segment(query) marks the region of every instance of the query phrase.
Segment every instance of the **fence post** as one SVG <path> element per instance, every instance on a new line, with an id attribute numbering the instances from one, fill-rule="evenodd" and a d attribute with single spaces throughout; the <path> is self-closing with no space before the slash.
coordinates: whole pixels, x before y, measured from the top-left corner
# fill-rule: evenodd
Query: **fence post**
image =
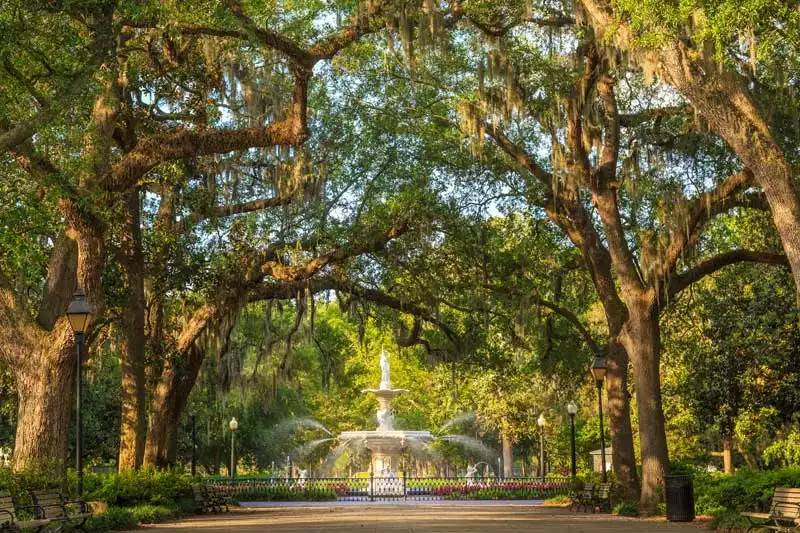
<path id="1" fill-rule="evenodd" d="M 370 485 L 369 489 L 370 501 L 374 501 L 374 473 L 371 469 L 370 472 Z"/>
<path id="2" fill-rule="evenodd" d="M 404 470 L 403 475 L 403 493 L 404 499 L 408 500 L 407 499 L 407 474 Z"/>

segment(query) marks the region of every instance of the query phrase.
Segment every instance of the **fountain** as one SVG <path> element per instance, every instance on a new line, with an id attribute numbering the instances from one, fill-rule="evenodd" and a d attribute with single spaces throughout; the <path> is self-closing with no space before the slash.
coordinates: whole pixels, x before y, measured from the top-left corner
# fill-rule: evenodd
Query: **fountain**
<path id="1" fill-rule="evenodd" d="M 361 392 L 377 397 L 378 403 L 377 415 L 378 425 L 376 430 L 349 431 L 341 433 L 338 438 L 340 443 L 354 443 L 369 450 L 371 454 L 371 471 L 375 476 L 388 477 L 395 477 L 399 469 L 399 461 L 404 453 L 412 444 L 426 447 L 435 438 L 429 431 L 417 431 L 399 430 L 394 427 L 394 412 L 392 408 L 392 400 L 401 394 L 409 392 L 405 389 L 395 389 L 391 388 L 389 360 L 386 352 L 382 351 L 380 360 L 381 376 L 379 389 L 367 389 Z"/>
<path id="2" fill-rule="evenodd" d="M 366 449 L 370 455 L 370 477 L 381 479 L 378 493 L 393 494 L 402 488 L 401 479 L 397 476 L 401 469 L 401 458 L 408 456 L 418 459 L 440 461 L 442 456 L 432 444 L 436 441 L 449 442 L 460 446 L 485 460 L 493 460 L 497 453 L 475 438 L 456 434 L 440 434 L 456 425 L 477 419 L 473 413 L 460 413 L 443 425 L 439 434 L 423 431 L 402 430 L 395 428 L 395 418 L 392 403 L 395 398 L 409 390 L 392 388 L 388 355 L 382 350 L 380 358 L 381 379 L 378 389 L 366 389 L 361 392 L 373 396 L 378 400 L 377 415 L 377 428 L 373 430 L 346 431 L 333 438 L 330 431 L 317 421 L 306 418 L 292 418 L 276 425 L 276 430 L 284 431 L 299 426 L 324 431 L 328 436 L 307 442 L 294 450 L 292 457 L 302 460 L 318 446 L 332 441 L 333 445 L 322 467 L 322 471 L 326 473 L 345 452 L 353 454 Z M 468 469 L 468 477 L 477 477 L 477 466 L 482 464 L 489 468 L 486 462 L 482 461 L 473 466 L 474 470 Z M 412 466 L 411 477 L 415 476 Z"/>

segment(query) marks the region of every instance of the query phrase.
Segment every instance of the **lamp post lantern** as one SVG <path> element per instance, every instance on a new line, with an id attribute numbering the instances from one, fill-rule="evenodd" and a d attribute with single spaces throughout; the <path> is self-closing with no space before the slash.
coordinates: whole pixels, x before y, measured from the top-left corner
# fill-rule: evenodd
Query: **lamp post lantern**
<path id="1" fill-rule="evenodd" d="M 235 434 L 238 428 L 238 422 L 234 416 L 229 423 L 229 428 L 231 432 L 231 450 L 230 473 L 231 479 L 234 480 L 235 478 L 235 465 L 236 467 L 235 458 Z"/>
<path id="2" fill-rule="evenodd" d="M 68 307 L 66 314 L 74 334 L 76 347 L 76 365 L 77 369 L 76 388 L 76 442 L 75 446 L 76 460 L 76 500 L 81 500 L 83 489 L 83 455 L 82 393 L 82 378 L 84 334 L 90 321 L 91 310 L 84 290 L 79 288 L 73 293 L 73 298 Z"/>
<path id="3" fill-rule="evenodd" d="M 575 416 L 578 411 L 578 405 L 574 401 L 570 401 L 566 408 L 570 416 L 571 436 L 571 474 L 572 478 L 577 477 L 576 458 L 576 447 L 575 424 Z"/>
<path id="4" fill-rule="evenodd" d="M 544 439 L 544 435 L 546 423 L 546 420 L 543 413 L 541 413 L 537 420 L 537 424 L 540 430 L 540 457 L 539 462 L 540 470 L 539 474 L 543 480 L 546 475 L 545 462 Z"/>
<path id="5" fill-rule="evenodd" d="M 606 460 L 603 421 L 602 398 L 602 391 L 603 383 L 607 370 L 605 359 L 601 355 L 596 355 L 591 366 L 591 372 L 596 382 L 598 397 L 598 407 L 600 430 L 602 481 L 607 482 Z"/>

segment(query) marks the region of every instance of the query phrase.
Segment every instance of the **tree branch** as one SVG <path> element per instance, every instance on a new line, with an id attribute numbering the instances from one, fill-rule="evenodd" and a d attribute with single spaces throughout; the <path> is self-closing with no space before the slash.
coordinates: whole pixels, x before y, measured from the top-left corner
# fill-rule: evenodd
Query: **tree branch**
<path id="1" fill-rule="evenodd" d="M 247 213 L 290 204 L 295 200 L 296 196 L 293 193 L 285 196 L 277 196 L 269 198 L 265 198 L 241 203 L 210 207 L 202 211 L 192 213 L 176 223 L 174 231 L 179 234 L 185 232 L 191 224 L 193 224 L 210 219 L 222 218 L 239 214 Z"/>
<path id="2" fill-rule="evenodd" d="M 513 142 L 506 136 L 504 132 L 492 124 L 486 124 L 486 131 L 489 136 L 493 138 L 500 148 L 509 156 L 532 174 L 544 185 L 549 189 L 552 187 L 552 181 L 553 177 L 551 173 L 545 170 L 537 164 L 531 156 L 520 146 Z"/>
<path id="3" fill-rule="evenodd" d="M 295 297 L 298 291 L 307 289 L 314 293 L 334 290 L 352 295 L 364 300 L 417 317 L 439 328 L 455 346 L 459 347 L 459 336 L 450 326 L 438 319 L 428 310 L 413 302 L 390 295 L 384 292 L 348 281 L 337 279 L 332 276 L 327 276 L 306 281 L 285 283 L 275 283 L 259 285 L 251 290 L 249 294 L 249 302 L 272 299 L 290 299 Z"/>
<path id="4" fill-rule="evenodd" d="M 788 266 L 788 261 L 785 255 L 768 252 L 738 249 L 711 257 L 703 260 L 694 267 L 669 279 L 667 293 L 671 298 L 692 284 L 713 273 L 727 266 L 741 262 L 750 262 L 777 265 Z"/>
<path id="5" fill-rule="evenodd" d="M 247 33 L 255 38 L 258 42 L 284 54 L 298 63 L 310 68 L 315 63 L 314 58 L 311 54 L 289 39 L 282 35 L 267 28 L 259 28 L 255 24 L 244 12 L 240 3 L 236 0 L 228 0 L 227 4 L 230 11 L 238 20 Z"/>
<path id="6" fill-rule="evenodd" d="M 252 148 L 299 144 L 303 139 L 304 132 L 297 117 L 291 116 L 285 120 L 272 123 L 265 127 L 228 130 L 218 129 L 203 131 L 181 129 L 177 131 L 148 137 L 112 167 L 105 180 L 110 187 L 117 190 L 125 190 L 133 186 L 150 170 L 164 162 L 183 158 L 225 153 Z"/>
<path id="7" fill-rule="evenodd" d="M 659 108 L 646 109 L 639 112 L 619 115 L 620 126 L 627 128 L 631 128 L 636 127 L 644 123 L 649 121 L 678 115 L 683 113 L 687 113 L 691 111 L 691 105 L 681 105 Z"/>
<path id="8" fill-rule="evenodd" d="M 576 315 L 570 311 L 554 303 L 540 297 L 534 293 L 524 294 L 507 287 L 496 285 L 488 284 L 483 286 L 493 292 L 525 298 L 531 302 L 551 310 L 564 318 L 572 324 L 581 336 L 593 353 L 599 352 L 599 345 L 596 343 L 591 334 Z"/>
<path id="9" fill-rule="evenodd" d="M 754 180 L 753 172 L 746 168 L 728 177 L 715 188 L 700 195 L 692 201 L 688 211 L 688 218 L 682 226 L 682 230 L 674 233 L 671 237 L 670 243 L 665 253 L 663 262 L 657 272 L 658 279 L 663 279 L 675 269 L 680 258 L 688 247 L 693 245 L 699 237 L 700 231 L 707 222 L 716 216 L 734 207 L 741 206 L 754 206 L 758 205 L 760 195 L 755 195 L 743 198 L 740 202 L 736 202 L 736 195 L 751 186 Z"/>
<path id="10" fill-rule="evenodd" d="M 279 260 L 274 260 L 261 264 L 254 279 L 261 279 L 268 277 L 284 281 L 297 281 L 309 278 L 328 266 L 334 264 L 339 263 L 349 258 L 367 253 L 380 251 L 392 240 L 400 236 L 408 230 L 407 220 L 397 222 L 375 239 L 362 244 L 352 244 L 342 247 L 337 247 L 325 254 L 316 257 L 301 265 L 285 265 Z"/>

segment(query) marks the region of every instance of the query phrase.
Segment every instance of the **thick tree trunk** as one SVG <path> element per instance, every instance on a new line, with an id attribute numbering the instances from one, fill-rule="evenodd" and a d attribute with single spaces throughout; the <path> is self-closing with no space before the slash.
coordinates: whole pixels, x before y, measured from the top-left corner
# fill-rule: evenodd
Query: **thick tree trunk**
<path id="1" fill-rule="evenodd" d="M 201 350 L 193 347 L 185 358 L 173 357 L 173 361 L 167 363 L 154 393 L 151 408 L 151 416 L 144 453 L 144 465 L 165 466 L 174 464 L 176 457 L 177 434 L 182 414 L 189 395 L 196 381 L 203 359 L 203 354 Z"/>
<path id="2" fill-rule="evenodd" d="M 73 404 L 76 369 L 76 354 L 73 334 L 66 318 L 61 318 L 50 334 L 42 336 L 42 342 L 38 352 L 16 362 L 12 367 L 16 380 L 19 399 L 18 418 L 14 452 L 14 469 L 19 470 L 31 468 L 53 468 L 60 472 L 67 458 L 69 427 Z"/>
<path id="3" fill-rule="evenodd" d="M 609 347 L 607 362 L 608 369 L 606 377 L 607 409 L 609 421 L 612 452 L 612 467 L 623 496 L 628 499 L 635 499 L 639 494 L 640 489 L 633 440 L 633 433 L 630 415 L 630 397 L 627 386 L 628 376 L 628 354 L 621 344 L 614 340 Z"/>
<path id="4" fill-rule="evenodd" d="M 126 215 L 121 234 L 122 261 L 125 272 L 126 312 L 123 318 L 124 339 L 121 351 L 122 385 L 122 411 L 120 433 L 119 470 L 124 471 L 136 469 L 142 465 L 147 427 L 145 376 L 145 313 L 144 272 L 140 218 L 140 205 L 138 189 L 126 192 Z"/>
<path id="5" fill-rule="evenodd" d="M 665 422 L 662 408 L 660 374 L 660 330 L 655 302 L 651 291 L 642 291 L 637 294 L 626 295 L 629 316 L 621 334 L 620 339 L 631 358 L 634 368 L 639 425 L 640 449 L 642 464 L 642 482 L 640 504 L 645 512 L 652 513 L 664 497 L 664 483 L 668 468 L 668 452 L 666 442 Z"/>
<path id="6" fill-rule="evenodd" d="M 506 479 L 512 477 L 513 473 L 513 445 L 511 439 L 503 432 L 501 436 L 502 444 L 503 466 L 503 475 Z"/>

